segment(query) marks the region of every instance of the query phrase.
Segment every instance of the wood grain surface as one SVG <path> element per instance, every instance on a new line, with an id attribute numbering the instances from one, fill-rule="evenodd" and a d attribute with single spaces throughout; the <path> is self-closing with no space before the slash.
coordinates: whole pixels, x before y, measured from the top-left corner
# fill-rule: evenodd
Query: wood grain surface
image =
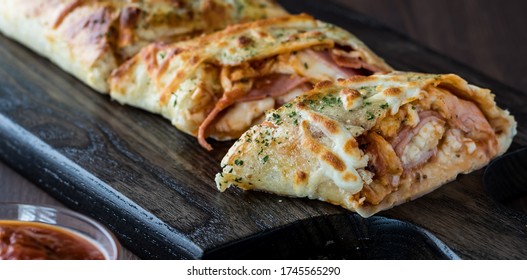
<path id="1" fill-rule="evenodd" d="M 203 256 L 206 251 L 257 233 L 289 224 L 298 220 L 335 214 L 346 215 L 345 211 L 324 203 L 299 199 L 279 198 L 271 195 L 233 191 L 223 194 L 214 191 L 212 178 L 218 167 L 218 163 L 229 144 L 219 144 L 213 155 L 202 151 L 192 138 L 182 134 L 158 117 L 132 108 L 119 106 L 104 96 L 98 95 L 42 58 L 4 37 L 0 37 L 1 88 L 0 103 L 2 138 L 0 143 L 2 159 L 25 176 L 73 208 L 92 215 L 109 225 L 133 251 L 145 258 L 190 258 Z M 527 217 L 497 203 L 485 193 L 481 183 L 481 171 L 461 177 L 456 181 L 425 197 L 381 214 L 388 217 L 409 221 L 432 232 L 463 258 L 527 258 L 526 231 Z M 520 122 L 519 134 L 513 146 L 526 145 L 526 96 L 521 92 L 497 82 L 490 75 L 502 80 L 513 77 L 509 75 L 497 76 L 487 70 L 488 76 L 417 45 L 366 17 L 340 9 L 307 1 L 305 8 L 288 5 L 297 11 L 312 12 L 323 19 L 343 26 L 355 33 L 396 68 L 404 70 L 458 73 L 473 83 L 493 89 L 500 104 L 510 109 Z M 410 27 L 420 11 L 427 10 L 415 2 L 411 5 L 422 7 L 401 16 Z M 368 6 L 355 1 L 348 6 L 368 11 Z M 432 33 L 438 27 L 424 19 Z M 454 44 L 460 40 L 446 37 L 446 43 Z M 417 31 L 412 37 L 427 37 Z M 11 191 L 2 186 L 0 194 Z M 399 2 L 399 9 L 409 8 Z M 522 69 L 517 62 L 512 69 Z M 459 27 L 467 32 L 474 29 Z"/>

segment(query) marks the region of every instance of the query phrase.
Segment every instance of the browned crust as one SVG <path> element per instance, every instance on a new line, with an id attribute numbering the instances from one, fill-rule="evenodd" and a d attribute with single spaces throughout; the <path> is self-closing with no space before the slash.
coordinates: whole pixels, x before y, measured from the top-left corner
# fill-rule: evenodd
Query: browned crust
<path id="1" fill-rule="evenodd" d="M 387 96 L 399 96 L 402 92 L 401 88 L 395 87 L 390 87 L 384 91 L 384 94 Z"/>
<path id="2" fill-rule="evenodd" d="M 263 16 L 275 16 L 287 14 L 276 3 L 270 0 L 265 8 L 258 6 L 259 1 L 247 2 L 246 9 L 237 12 L 231 4 L 216 0 L 199 0 L 200 5 L 194 5 L 196 1 L 172 0 L 129 1 L 115 0 L 36 0 L 26 1 L 8 0 L 6 4 L 9 8 L 8 13 L 14 14 L 5 18 L 5 33 L 34 49 L 100 92 L 106 92 L 108 88 L 107 79 L 112 70 L 138 52 L 141 47 L 154 41 L 174 41 L 205 33 L 209 33 L 239 21 L 255 20 Z M 20 26 L 27 26 L 35 34 L 36 40 L 25 33 L 19 36 L 16 30 L 10 30 L 8 26 Z"/>
<path id="3" fill-rule="evenodd" d="M 295 155 L 303 160 L 297 160 L 294 164 L 289 161 L 282 171 L 279 166 L 264 166 L 262 170 L 279 170 L 289 175 L 288 166 L 297 164 L 300 168 L 293 170 L 291 181 L 285 176 L 270 186 L 254 181 L 250 188 L 296 196 L 306 196 L 326 201 L 357 212 L 366 217 L 421 196 L 438 188 L 444 183 L 454 180 L 459 173 L 467 173 L 482 167 L 493 157 L 500 155 L 509 147 L 516 132 L 516 123 L 507 111 L 498 108 L 494 101 L 494 96 L 489 90 L 472 86 L 456 75 L 432 75 L 413 73 L 395 73 L 385 76 L 382 80 L 373 76 L 367 79 L 366 84 L 362 84 L 365 80 L 359 78 L 359 82 L 341 81 L 334 84 L 326 83 L 322 89 L 317 88 L 296 100 L 295 110 L 303 111 L 299 126 L 287 124 L 287 128 L 278 127 L 275 131 L 289 131 L 288 140 L 293 132 L 293 140 L 286 145 L 294 145 L 303 156 Z M 482 148 L 471 153 L 464 149 L 459 158 L 456 153 L 451 159 L 448 153 L 442 157 L 443 163 L 439 166 L 437 160 L 423 165 L 416 170 L 420 175 L 402 177 L 400 184 L 389 189 L 383 199 L 369 204 L 362 191 L 350 193 L 336 186 L 336 182 L 324 177 L 320 180 L 316 179 L 320 174 L 320 169 L 327 164 L 330 172 L 339 172 L 342 180 L 353 181 L 352 175 L 347 171 L 344 164 L 345 156 L 357 150 L 358 144 L 355 137 L 343 143 L 342 154 L 336 154 L 330 150 L 311 131 L 313 125 L 320 129 L 328 129 L 323 126 L 325 115 L 317 116 L 319 112 L 313 112 L 308 105 L 309 101 L 330 92 L 335 94 L 342 91 L 344 86 L 359 88 L 365 85 L 372 87 L 373 93 L 382 96 L 394 96 L 406 99 L 399 106 L 419 99 L 429 86 L 447 89 L 457 97 L 474 102 L 483 113 L 495 131 L 498 141 L 498 148 L 489 156 Z M 237 143 L 221 163 L 229 164 L 229 154 L 237 150 L 251 151 L 252 143 Z M 309 181 L 299 180 L 299 170 L 309 175 Z M 382 81 L 397 83 L 388 87 L 383 87 Z M 236 170 L 235 176 L 244 176 L 244 170 Z M 413 92 L 418 96 L 406 96 L 407 92 Z M 367 131 L 372 131 L 366 123 L 363 128 Z M 316 162 L 306 166 L 303 162 Z M 272 186 L 280 185 L 276 192 Z M 405 92 L 406 87 L 416 88 Z M 250 133 L 257 134 L 258 128 Z M 372 189 L 366 190 L 364 186 L 363 191 L 375 191 Z M 286 160 L 281 156 L 280 161 Z M 301 145 L 295 144 L 297 140 Z"/>

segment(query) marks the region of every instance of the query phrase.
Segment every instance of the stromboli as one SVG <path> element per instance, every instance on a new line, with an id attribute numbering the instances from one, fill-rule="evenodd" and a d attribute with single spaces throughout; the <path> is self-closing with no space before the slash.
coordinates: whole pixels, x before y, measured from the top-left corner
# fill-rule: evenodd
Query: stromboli
<path id="1" fill-rule="evenodd" d="M 456 75 L 437 75 L 413 73 L 394 72 L 387 75 L 357 76 L 334 83 L 327 82 L 321 83 L 313 90 L 276 110 L 268 111 L 265 122 L 247 131 L 231 148 L 222 161 L 222 172 L 216 176 L 217 187 L 222 191 L 233 185 L 247 190 L 259 190 L 284 195 L 323 200 L 357 212 L 366 217 L 425 194 L 454 179 L 460 173 L 468 173 L 485 165 L 493 158 L 504 153 L 510 145 L 516 132 L 516 123 L 509 113 L 497 107 L 490 91 L 471 85 Z"/>
<path id="2" fill-rule="evenodd" d="M 111 97 L 121 103 L 132 105 L 164 116 L 182 131 L 198 137 L 200 144 L 210 150 L 210 145 L 204 140 L 207 136 L 220 140 L 236 139 L 253 124 L 260 122 L 265 110 L 274 108 L 290 100 L 321 80 L 334 80 L 360 74 L 393 70 L 355 37 L 348 32 L 332 25 L 318 21 L 307 15 L 296 15 L 258 21 L 232 26 L 223 31 L 188 41 L 167 45 L 153 43 L 112 73 L 110 80 Z"/>
<path id="3" fill-rule="evenodd" d="M 221 29 L 230 24 L 284 15 L 287 13 L 272 0 L 230 0 L 226 1 L 210 0 L 191 1 L 187 0 L 145 0 L 141 1 L 123 0 L 0 0 L 0 31 L 46 57 L 96 90 L 103 93 L 108 91 L 107 79 L 111 71 L 147 44 L 156 41 L 165 41 L 172 42 Z"/>

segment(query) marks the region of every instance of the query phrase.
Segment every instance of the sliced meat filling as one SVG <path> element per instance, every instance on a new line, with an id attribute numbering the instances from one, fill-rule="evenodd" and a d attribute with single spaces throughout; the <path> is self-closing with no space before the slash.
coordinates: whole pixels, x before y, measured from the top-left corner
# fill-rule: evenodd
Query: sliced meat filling
<path id="1" fill-rule="evenodd" d="M 423 111 L 418 114 L 420 120 L 416 127 L 407 126 L 401 130 L 392 142 L 392 144 L 398 157 L 402 160 L 403 166 L 406 169 L 410 169 L 426 162 L 433 156 L 436 154 L 438 145 L 445 132 L 445 121 L 439 114 L 433 111 Z"/>
<path id="2" fill-rule="evenodd" d="M 198 133 L 198 140 L 201 146 L 208 150 L 212 150 L 212 147 L 205 141 L 207 130 L 212 123 L 217 120 L 218 116 L 226 109 L 237 103 L 244 103 L 251 102 L 255 105 L 258 106 L 254 101 L 266 99 L 270 97 L 276 98 L 287 94 L 297 88 L 303 86 L 307 81 L 306 79 L 298 76 L 294 76 L 286 74 L 271 74 L 259 79 L 255 81 L 245 81 L 245 80 L 235 83 L 230 91 L 226 91 L 200 126 Z M 224 125 L 219 129 L 230 129 Z M 254 111 L 261 114 L 264 112 Z M 235 130 L 239 130 L 239 128 L 232 128 Z M 233 120 L 235 124 L 238 120 Z M 252 85 L 249 87 L 246 85 Z"/>
<path id="3" fill-rule="evenodd" d="M 389 116 L 381 120 L 368 134 L 361 137 L 360 142 L 365 152 L 369 157 L 368 169 L 375 174 L 371 183 L 365 185 L 358 198 L 363 198 L 364 203 L 379 204 L 387 195 L 396 190 L 400 181 L 415 177 L 423 165 L 433 162 L 435 157 L 446 139 L 458 141 L 461 148 L 464 144 L 464 153 L 471 154 L 478 148 L 490 158 L 497 152 L 497 138 L 490 124 L 476 104 L 459 98 L 445 89 L 430 87 L 425 90 L 430 94 L 425 94 L 424 98 L 403 106 L 395 116 Z"/>
<path id="4" fill-rule="evenodd" d="M 362 61 L 357 52 L 353 51 L 349 52 L 334 48 L 334 49 L 317 51 L 310 49 L 297 52 L 279 55 L 273 58 L 245 63 L 241 65 L 230 67 L 222 67 L 220 78 L 223 89 L 223 94 L 202 123 L 198 130 L 198 140 L 201 146 L 209 150 L 213 150 L 206 140 L 211 130 L 231 135 L 240 134 L 262 116 L 265 111 L 272 108 L 270 104 L 275 108 L 285 104 L 304 92 L 311 89 L 316 82 L 329 79 L 333 80 L 358 75 L 372 74 L 375 68 Z M 239 116 L 244 116 L 240 121 Z"/>

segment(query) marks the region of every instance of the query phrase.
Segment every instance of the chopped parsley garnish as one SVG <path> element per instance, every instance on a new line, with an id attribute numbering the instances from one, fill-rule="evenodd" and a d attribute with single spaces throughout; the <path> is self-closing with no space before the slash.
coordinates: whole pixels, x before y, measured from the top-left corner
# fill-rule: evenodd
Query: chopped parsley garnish
<path id="1" fill-rule="evenodd" d="M 379 106 L 381 107 L 379 108 L 383 109 L 387 109 L 389 106 L 389 104 L 387 103 L 385 103 Z"/>
<path id="2" fill-rule="evenodd" d="M 296 114 L 296 111 L 293 111 L 287 115 L 291 118 L 294 118 L 292 117 L 296 116 L 297 112 Z"/>
<path id="3" fill-rule="evenodd" d="M 307 69 L 309 68 L 309 65 L 308 64 L 304 62 L 304 68 Z"/>
<path id="4" fill-rule="evenodd" d="M 234 163 L 239 166 L 242 166 L 244 162 L 243 160 L 235 159 Z"/>
<path id="5" fill-rule="evenodd" d="M 371 120 L 375 118 L 375 115 L 369 111 L 365 113 L 367 113 L 367 120 Z"/>
<path id="6" fill-rule="evenodd" d="M 237 10 L 237 14 L 240 15 L 243 11 L 245 7 L 243 4 L 238 4 L 236 8 Z"/>
<path id="7" fill-rule="evenodd" d="M 293 105 L 290 103 L 286 103 L 285 105 L 284 103 L 284 107 L 289 108 Z"/>
<path id="8" fill-rule="evenodd" d="M 333 107 L 338 104 L 342 102 L 340 97 L 338 97 L 333 94 L 329 94 L 314 100 L 311 99 L 306 101 L 309 104 L 310 108 L 316 111 L 321 111 L 325 108 L 328 107 Z"/>
<path id="9" fill-rule="evenodd" d="M 364 86 L 359 88 L 359 91 L 363 91 L 366 92 L 366 95 L 371 95 L 373 93 L 374 89 L 374 87 L 372 86 Z M 366 98 L 364 97 L 366 96 L 362 95 L 363 98 Z"/>
<path id="10" fill-rule="evenodd" d="M 268 155 L 267 155 L 263 157 L 262 160 L 265 164 L 268 160 L 269 158 L 269 156 Z"/>
<path id="11" fill-rule="evenodd" d="M 282 123 L 281 118 L 281 116 L 280 115 L 276 113 L 272 113 L 272 117 L 276 124 L 279 125 Z"/>
<path id="12" fill-rule="evenodd" d="M 177 95 L 174 93 L 172 93 L 174 97 L 173 107 L 175 107 L 177 104 Z"/>

